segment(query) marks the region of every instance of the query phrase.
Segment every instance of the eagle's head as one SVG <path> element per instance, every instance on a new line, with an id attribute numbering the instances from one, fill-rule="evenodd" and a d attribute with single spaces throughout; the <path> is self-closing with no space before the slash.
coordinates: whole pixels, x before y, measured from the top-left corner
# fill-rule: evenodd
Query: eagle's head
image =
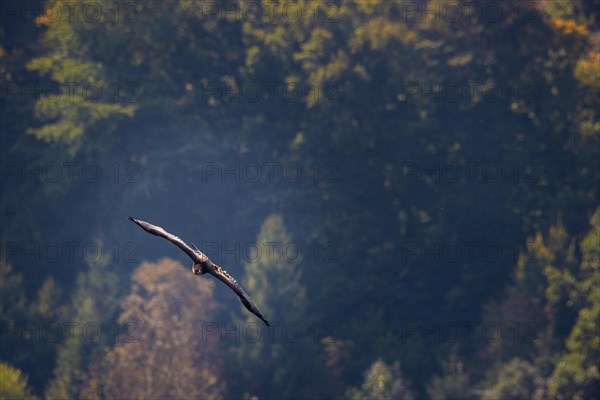
<path id="1" fill-rule="evenodd" d="M 198 275 L 202 275 L 202 271 L 201 264 L 195 263 L 192 266 L 192 270 L 193 274 Z"/>

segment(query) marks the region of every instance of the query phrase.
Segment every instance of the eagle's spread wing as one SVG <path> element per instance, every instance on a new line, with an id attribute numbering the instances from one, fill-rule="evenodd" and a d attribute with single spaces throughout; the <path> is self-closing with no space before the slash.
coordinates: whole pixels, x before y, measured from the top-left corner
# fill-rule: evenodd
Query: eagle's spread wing
<path id="1" fill-rule="evenodd" d="M 269 327 L 269 322 L 266 320 L 253 302 L 248 295 L 235 279 L 230 275 L 223 269 L 217 265 L 213 263 L 208 270 L 208 272 L 224 283 L 237 294 L 241 301 L 248 310 L 254 314 L 259 318 Z"/>
<path id="2" fill-rule="evenodd" d="M 208 261 L 208 257 L 198 250 L 195 250 L 178 237 L 168 232 L 162 228 L 158 226 L 156 226 L 144 221 L 135 219 L 131 217 L 127 218 L 132 221 L 149 233 L 166 239 L 178 246 L 182 250 L 195 262 L 204 264 Z"/>
<path id="3" fill-rule="evenodd" d="M 151 224 L 147 222 L 129 217 L 127 218 L 132 221 L 149 233 L 166 239 L 178 246 L 181 249 L 196 263 L 200 263 L 206 267 L 205 271 L 208 272 L 224 283 L 238 295 L 246 308 L 258 317 L 269 327 L 269 324 L 247 294 L 234 278 L 229 275 L 226 271 L 210 261 L 206 255 L 196 248 L 196 246 L 191 247 L 178 237 L 168 232 L 162 228 Z"/>

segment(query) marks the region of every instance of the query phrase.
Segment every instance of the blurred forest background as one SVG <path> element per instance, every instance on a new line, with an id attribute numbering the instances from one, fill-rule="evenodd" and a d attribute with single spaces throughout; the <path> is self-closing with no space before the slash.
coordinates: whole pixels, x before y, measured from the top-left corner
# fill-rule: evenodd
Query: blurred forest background
<path id="1" fill-rule="evenodd" d="M 599 1 L 361 1 L 233 1 L 2 2 L 0 65 L 2 90 L 1 177 L 1 301 L 0 398 L 304 398 L 569 399 L 600 398 L 600 118 L 600 48 Z M 267 329 L 241 307 L 237 298 L 219 281 L 191 276 L 189 260 L 177 248 L 124 220 L 129 215 L 158 224 L 199 247 L 240 281 L 274 326 Z"/>

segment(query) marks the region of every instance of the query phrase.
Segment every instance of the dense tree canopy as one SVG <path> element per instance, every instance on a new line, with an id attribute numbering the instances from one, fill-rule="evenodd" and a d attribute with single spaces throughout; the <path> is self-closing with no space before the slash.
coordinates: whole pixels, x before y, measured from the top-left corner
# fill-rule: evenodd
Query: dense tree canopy
<path id="1" fill-rule="evenodd" d="M 591 398 L 600 394 L 599 356 L 600 96 L 600 25 L 598 1 L 395 1 L 381 0 L 99 1 L 34 1 L 2 4 L 0 35 L 1 114 L 0 155 L 0 308 L 2 369 L 20 397 L 178 397 L 184 396 L 284 398 L 350 397 L 459 398 Z M 149 220 L 194 243 L 241 282 L 274 326 L 263 329 L 223 284 L 194 276 L 169 257 L 189 263 L 179 250 L 126 224 L 127 214 Z M 122 343 L 122 336 L 135 335 L 136 343 Z"/>

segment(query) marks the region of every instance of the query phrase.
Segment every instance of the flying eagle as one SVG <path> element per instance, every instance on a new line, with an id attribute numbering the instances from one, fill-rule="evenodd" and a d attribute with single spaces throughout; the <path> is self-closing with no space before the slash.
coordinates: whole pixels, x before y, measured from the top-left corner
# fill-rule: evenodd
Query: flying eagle
<path id="1" fill-rule="evenodd" d="M 178 237 L 168 232 L 162 228 L 151 224 L 147 222 L 129 217 L 128 219 L 134 222 L 147 232 L 151 234 L 165 238 L 176 245 L 188 255 L 193 260 L 192 271 L 195 275 L 202 275 L 206 273 L 211 274 L 224 283 L 237 294 L 243 304 L 248 310 L 259 318 L 269 327 L 269 323 L 264 317 L 238 282 L 223 269 L 216 264 L 212 263 L 209 258 L 194 245 L 191 247 Z"/>

